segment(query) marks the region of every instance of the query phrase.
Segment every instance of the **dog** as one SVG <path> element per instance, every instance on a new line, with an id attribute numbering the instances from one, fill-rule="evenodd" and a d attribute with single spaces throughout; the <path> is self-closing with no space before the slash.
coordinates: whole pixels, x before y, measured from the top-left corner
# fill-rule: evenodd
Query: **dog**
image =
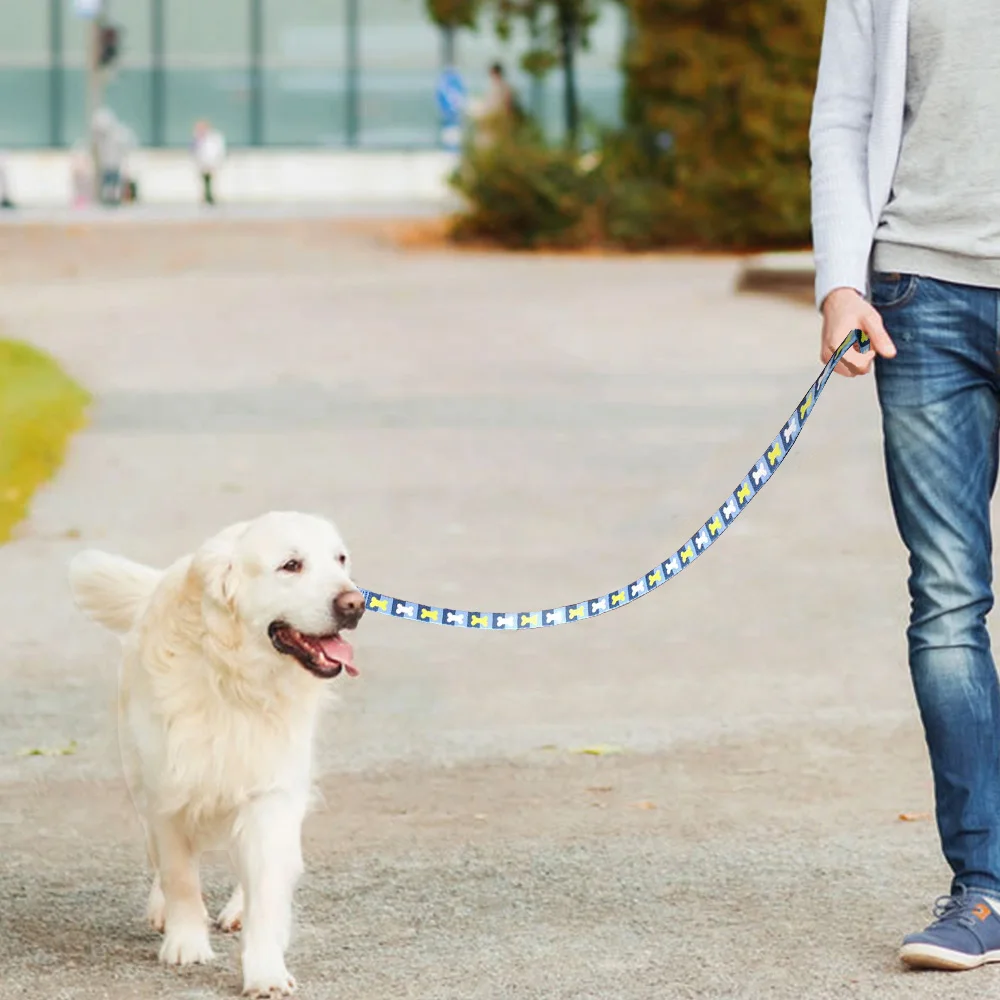
<path id="1" fill-rule="evenodd" d="M 223 931 L 240 930 L 244 996 L 267 997 L 290 995 L 296 986 L 286 967 L 294 886 L 302 873 L 301 826 L 310 801 L 313 738 L 332 677 L 357 674 L 351 648 L 341 633 L 357 627 L 366 607 L 364 597 L 351 579 L 351 557 L 335 525 L 321 517 L 292 512 L 272 512 L 228 527 L 162 571 L 93 549 L 81 552 L 70 561 L 69 580 L 75 604 L 85 615 L 121 637 L 122 651 L 118 704 L 120 741 L 126 780 L 144 826 L 153 879 L 146 912 L 151 925 L 163 933 L 159 961 L 173 966 L 205 962 L 213 958 L 199 875 L 199 855 L 205 850 L 227 850 L 239 881 L 216 922 Z"/>

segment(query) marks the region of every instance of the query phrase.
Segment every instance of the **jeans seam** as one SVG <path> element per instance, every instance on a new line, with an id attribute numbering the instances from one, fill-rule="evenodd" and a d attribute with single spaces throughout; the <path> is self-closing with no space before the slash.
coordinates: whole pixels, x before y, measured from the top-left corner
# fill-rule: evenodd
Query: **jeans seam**
<path id="1" fill-rule="evenodd" d="M 900 276 L 906 283 L 904 291 L 895 298 L 881 303 L 876 300 L 874 293 L 874 286 L 876 282 L 876 275 L 874 272 L 869 279 L 872 287 L 872 293 L 870 297 L 870 303 L 879 312 L 897 309 L 908 305 L 916 295 L 921 280 L 918 275 L 910 273 L 904 274 Z"/>
<path id="2" fill-rule="evenodd" d="M 997 358 L 996 374 L 1000 380 L 1000 288 L 994 292 L 994 322 L 995 344 L 995 351 Z M 998 392 L 1000 392 L 1000 385 L 997 385 Z"/>

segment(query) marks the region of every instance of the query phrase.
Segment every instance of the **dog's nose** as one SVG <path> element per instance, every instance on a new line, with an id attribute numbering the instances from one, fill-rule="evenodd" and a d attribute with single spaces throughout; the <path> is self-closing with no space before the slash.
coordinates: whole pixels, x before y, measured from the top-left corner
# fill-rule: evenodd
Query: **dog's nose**
<path id="1" fill-rule="evenodd" d="M 364 612 L 365 608 L 364 596 L 358 590 L 350 590 L 341 593 L 334 600 L 334 609 L 338 619 L 342 622 L 349 624 L 356 624 Z"/>

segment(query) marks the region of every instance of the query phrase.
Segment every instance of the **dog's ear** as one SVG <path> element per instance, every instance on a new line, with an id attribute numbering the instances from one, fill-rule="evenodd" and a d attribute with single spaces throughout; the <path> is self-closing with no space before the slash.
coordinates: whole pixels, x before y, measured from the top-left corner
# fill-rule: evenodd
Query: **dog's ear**
<path id="1" fill-rule="evenodd" d="M 201 551 L 195 560 L 194 566 L 200 578 L 204 596 L 213 602 L 233 611 L 237 587 L 236 572 L 231 555 L 224 552 L 211 552 Z"/>
<path id="2" fill-rule="evenodd" d="M 239 583 L 239 574 L 234 561 L 234 544 L 248 524 L 244 521 L 226 529 L 204 544 L 194 555 L 191 566 L 192 572 L 198 583 L 201 594 L 202 613 L 208 630 L 225 646 L 234 647 L 239 643 L 239 627 L 235 604 Z"/>

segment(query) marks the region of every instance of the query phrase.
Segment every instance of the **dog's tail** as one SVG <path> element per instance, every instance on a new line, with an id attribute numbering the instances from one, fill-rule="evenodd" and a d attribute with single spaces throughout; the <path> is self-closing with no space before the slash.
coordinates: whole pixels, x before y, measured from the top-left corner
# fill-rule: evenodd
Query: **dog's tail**
<path id="1" fill-rule="evenodd" d="M 162 572 L 117 556 L 94 550 L 85 550 L 72 559 L 69 568 L 69 582 L 76 606 L 91 619 L 119 635 L 130 631 L 162 577 Z"/>

